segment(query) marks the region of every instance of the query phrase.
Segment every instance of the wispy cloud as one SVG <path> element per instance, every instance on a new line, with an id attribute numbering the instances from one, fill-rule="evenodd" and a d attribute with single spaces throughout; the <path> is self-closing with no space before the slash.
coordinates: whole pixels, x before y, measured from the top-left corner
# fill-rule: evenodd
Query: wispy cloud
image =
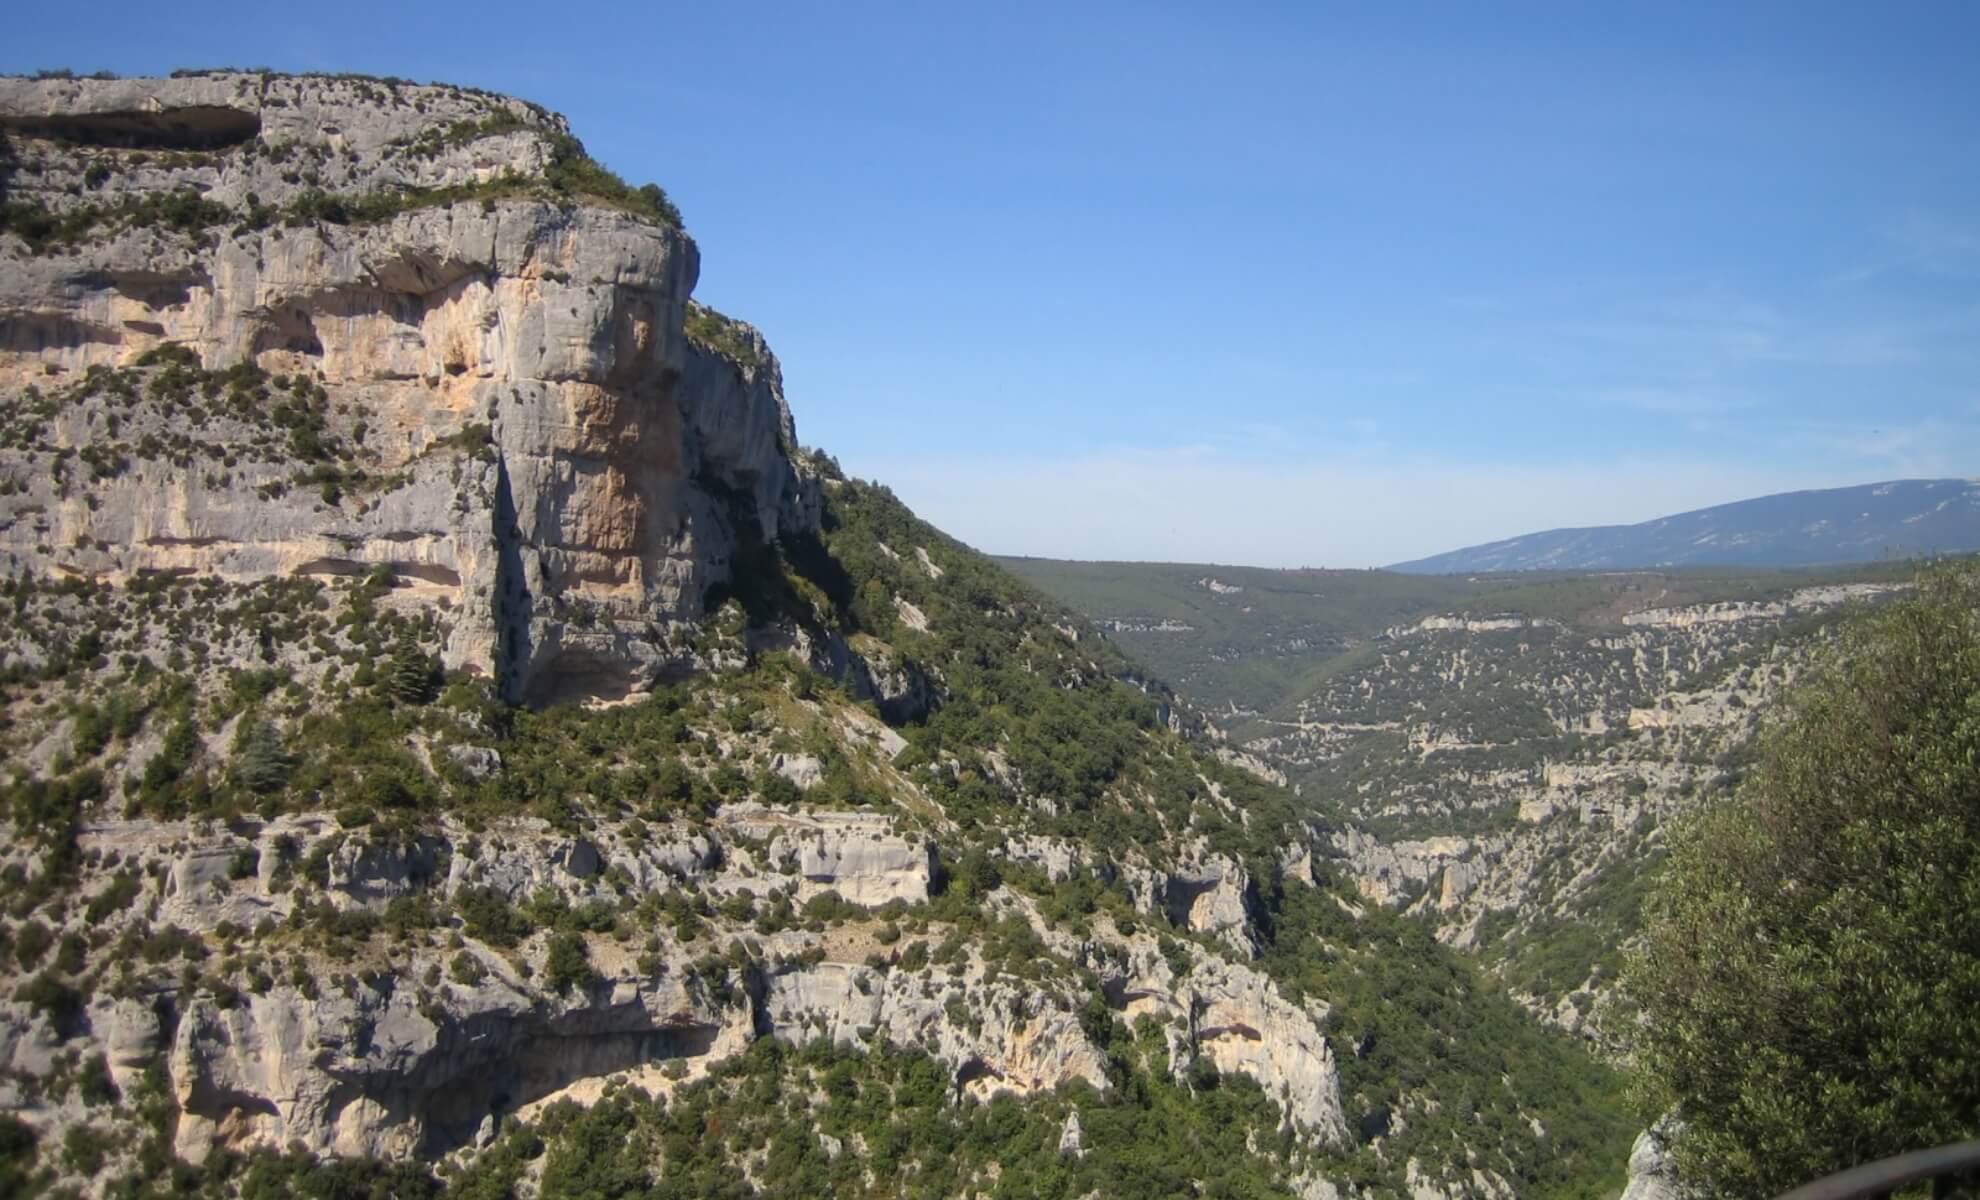
<path id="1" fill-rule="evenodd" d="M 1714 417 L 1750 408 L 1756 403 L 1754 397 L 1720 390 L 1643 386 L 1611 388 L 1599 391 L 1594 396 L 1596 403 L 1652 414 L 1689 417 Z"/>
<path id="2" fill-rule="evenodd" d="M 1980 470 L 1980 420 L 1934 417 L 1913 421 L 1790 422 L 1778 431 L 1779 444 L 1788 452 L 1832 461 L 1841 460 L 1857 463 L 1875 475 L 1885 477 L 1965 477 Z"/>
<path id="3" fill-rule="evenodd" d="M 1865 304 L 1820 306 L 1801 294 L 1786 302 L 1752 295 L 1717 281 L 1688 279 L 1605 279 L 1508 292 L 1495 297 L 1472 296 L 1452 303 L 1464 312 L 1483 315 L 1475 341 L 1478 349 L 1522 364 L 1536 376 L 1647 397 L 1699 394 L 1706 385 L 1722 388 L 1727 377 L 1772 368 L 1866 369 L 1918 363 L 1928 358 L 1928 346 L 1947 338 L 1949 313 L 1895 313 Z"/>
<path id="4" fill-rule="evenodd" d="M 1835 275 L 1830 283 L 1841 285 L 1863 284 L 1890 275 L 1911 273 L 1931 275 L 1967 277 L 1980 276 L 1980 225 L 1920 211 L 1909 211 L 1881 225 L 1875 233 L 1882 252 L 1872 260 Z"/>

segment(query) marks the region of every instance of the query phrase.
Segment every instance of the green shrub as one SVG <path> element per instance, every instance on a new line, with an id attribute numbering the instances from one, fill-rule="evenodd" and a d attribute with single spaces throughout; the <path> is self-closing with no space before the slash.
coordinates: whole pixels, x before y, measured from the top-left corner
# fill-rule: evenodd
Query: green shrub
<path id="1" fill-rule="evenodd" d="M 582 990 L 592 987 L 599 978 L 590 963 L 584 936 L 575 932 L 561 930 L 551 935 L 548 943 L 544 975 L 545 982 L 558 993 L 565 993 L 575 988 Z"/>
<path id="2" fill-rule="evenodd" d="M 553 190 L 571 196 L 603 201 L 672 228 L 681 228 L 681 213 L 658 185 L 649 183 L 635 188 L 591 158 L 577 139 L 566 134 L 554 134 L 549 137 L 551 148 L 551 161 L 545 173 L 546 182 Z"/>
<path id="3" fill-rule="evenodd" d="M 1626 989 L 1647 1017 L 1635 1041 L 1645 1113 L 1675 1107 L 1686 1124 L 1673 1146 L 1683 1179 L 1703 1192 L 1733 1197 L 1774 1195 L 1860 1162 L 1968 1138 L 1980 1121 L 1980 1009 L 1970 1001 L 1980 984 L 1980 659 L 1980 568 L 1928 571 L 1917 593 L 1853 624 L 1832 657 L 1791 696 L 1786 718 L 1765 737 L 1759 764 L 1734 801 L 1707 808 L 1679 836 L 1653 907 L 1647 948 L 1626 974 Z"/>
<path id="4" fill-rule="evenodd" d="M 13 932 L 13 946 L 15 961 L 22 970 L 30 970 L 38 964 L 55 941 L 53 932 L 39 920 L 30 919 Z"/>
<path id="5" fill-rule="evenodd" d="M 384 677 L 386 688 L 395 699 L 404 704 L 421 705 L 428 703 L 438 695 L 440 673 L 436 662 L 411 641 L 402 641 L 394 651 Z"/>
<path id="6" fill-rule="evenodd" d="M 127 908 L 140 892 L 141 884 L 137 876 L 129 871 L 118 871 L 100 892 L 89 899 L 85 907 L 85 919 L 92 926 L 99 925 L 110 916 Z"/>
<path id="7" fill-rule="evenodd" d="M 488 944 L 500 947 L 513 947 L 533 932 L 534 927 L 528 917 L 514 907 L 502 893 L 486 886 L 471 886 L 457 891 L 455 905 L 463 920 L 466 933 Z"/>
<path id="8" fill-rule="evenodd" d="M 271 723 L 264 719 L 248 720 L 244 718 L 242 732 L 237 736 L 233 774 L 240 785 L 257 794 L 267 794 L 279 791 L 285 786 L 293 769 L 293 761 L 283 747 L 279 733 Z"/>
<path id="9" fill-rule="evenodd" d="M 42 972 L 16 989 L 15 999 L 25 1003 L 49 1020 L 62 1036 L 67 1037 L 80 1022 L 85 998 L 76 988 L 47 972 Z"/>
<path id="10" fill-rule="evenodd" d="M 0 1113 L 0 1196 L 26 1197 L 38 1194 L 45 1179 L 44 1174 L 36 1170 L 38 1152 L 37 1136 L 31 1127 L 12 1114 Z"/>

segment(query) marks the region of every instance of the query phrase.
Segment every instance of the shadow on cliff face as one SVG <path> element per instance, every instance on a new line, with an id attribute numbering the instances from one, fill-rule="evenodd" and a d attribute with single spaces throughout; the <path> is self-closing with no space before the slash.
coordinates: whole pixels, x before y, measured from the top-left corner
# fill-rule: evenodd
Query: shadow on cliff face
<path id="1" fill-rule="evenodd" d="M 813 583 L 842 614 L 850 605 L 854 582 L 814 532 L 768 539 L 761 534 L 766 521 L 757 508 L 754 490 L 705 471 L 696 471 L 693 483 L 715 501 L 715 509 L 733 550 L 729 559 L 729 576 L 715 581 L 703 595 L 703 611 L 714 613 L 731 599 L 741 605 L 751 629 L 786 622 L 803 625 L 812 620 L 812 606 L 790 586 L 790 570 Z M 768 522 L 774 528 L 774 512 Z"/>
<path id="2" fill-rule="evenodd" d="M 486 1121 L 498 1126 L 504 1116 L 584 1079 L 614 1074 L 648 1064 L 706 1056 L 721 1031 L 715 1026 L 691 1025 L 625 1032 L 536 1036 L 507 1056 L 497 1055 L 463 1069 L 418 1099 L 412 1107 L 425 1116 L 425 1153 L 443 1154 L 477 1140 Z M 485 1035 L 489 1045 L 504 1042 L 501 1037 Z"/>
<path id="3" fill-rule="evenodd" d="M 112 111 L 85 113 L 22 114 L 0 115 L 0 128 L 69 145 L 169 151 L 203 151 L 237 146 L 258 137 L 262 128 L 258 113 L 224 106 L 199 105 L 144 111 Z"/>
<path id="4" fill-rule="evenodd" d="M 505 702 L 519 702 L 524 685 L 523 671 L 530 659 L 529 598 L 522 556 L 522 539 L 506 457 L 497 450 L 492 532 L 497 549 L 493 613 L 496 627 L 495 676 Z"/>

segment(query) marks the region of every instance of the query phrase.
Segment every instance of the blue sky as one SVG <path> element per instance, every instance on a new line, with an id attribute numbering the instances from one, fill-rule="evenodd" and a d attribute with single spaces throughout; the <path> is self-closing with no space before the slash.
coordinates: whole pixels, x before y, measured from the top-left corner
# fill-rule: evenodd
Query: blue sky
<path id="1" fill-rule="evenodd" d="M 11 17 L 0 70 L 69 66 L 137 74 L 216 63 L 389 74 L 514 91 L 566 113 L 591 151 L 630 179 L 665 185 L 703 248 L 701 299 L 762 326 L 781 356 L 801 435 L 978 547 L 1000 553 L 1368 566 L 1549 526 L 1632 520 L 1786 488 L 1980 472 L 1980 85 L 1973 82 L 1980 4 L 1369 5 L 1031 4 L 243 5 L 172 5 L 28 5 Z"/>

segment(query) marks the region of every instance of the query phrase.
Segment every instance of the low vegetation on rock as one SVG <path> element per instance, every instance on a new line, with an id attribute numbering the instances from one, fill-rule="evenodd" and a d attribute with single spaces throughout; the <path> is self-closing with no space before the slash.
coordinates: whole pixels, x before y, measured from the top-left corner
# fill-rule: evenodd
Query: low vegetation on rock
<path id="1" fill-rule="evenodd" d="M 784 1195 L 1609 1197 L 1620 1188 L 1634 1125 L 1604 1014 L 1658 1021 L 1669 1100 L 1688 1113 L 1687 1048 L 1712 1043 L 1654 987 L 1617 1000 L 1612 978 L 1648 907 L 1669 924 L 1695 908 L 1646 901 L 1667 818 L 1739 787 L 1800 787 L 1800 758 L 1752 754 L 1760 713 L 1807 669 L 1845 601 L 1895 593 L 1898 574 L 1454 581 L 1205 570 L 1157 585 L 1017 563 L 1062 602 L 916 518 L 894 494 L 799 446 L 776 359 L 756 330 L 690 300 L 696 251 L 663 191 L 631 187 L 587 158 L 560 119 L 520 100 L 396 80 L 213 70 L 162 80 L 0 79 L 7 165 L 0 253 L 16 296 L 0 376 L 0 1039 L 0 1192 L 130 1197 Z M 1956 793 L 1958 761 L 1894 758 L 1893 779 L 1930 767 Z M 129 94 L 186 122 L 132 118 Z M 1930 695 L 1970 684 L 1955 661 Z"/>

